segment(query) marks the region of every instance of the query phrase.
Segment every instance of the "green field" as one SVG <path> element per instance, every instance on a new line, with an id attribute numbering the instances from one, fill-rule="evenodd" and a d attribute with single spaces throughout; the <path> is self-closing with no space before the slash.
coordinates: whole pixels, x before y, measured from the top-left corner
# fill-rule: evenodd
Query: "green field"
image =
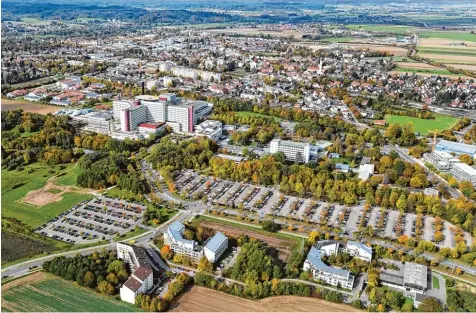
<path id="1" fill-rule="evenodd" d="M 76 185 L 77 178 L 79 175 L 81 171 L 79 167 L 80 166 L 75 166 L 75 167 L 66 172 L 62 175 L 61 175 L 57 178 L 56 182 L 58 185 L 71 186 Z"/>
<path id="2" fill-rule="evenodd" d="M 410 68 L 398 67 L 398 66 L 393 70 L 396 71 L 406 73 L 415 73 L 417 74 L 422 73 L 426 74 L 443 75 L 456 75 L 445 69 L 436 69 L 416 68 Z"/>
<path id="3" fill-rule="evenodd" d="M 275 119 L 275 120 L 279 122 L 282 121 L 282 118 L 271 116 L 259 113 L 244 111 L 236 111 L 238 112 L 234 112 L 236 116 L 243 117 L 250 116 L 259 117 L 263 117 L 267 118 L 271 117 Z"/>
<path id="4" fill-rule="evenodd" d="M 354 37 L 338 37 L 334 38 L 325 38 L 318 41 L 337 42 L 350 42 L 356 40 L 358 40 L 358 38 Z"/>
<path id="5" fill-rule="evenodd" d="M 53 276 L 49 274 L 44 274 L 40 272 L 13 282 L 2 285 L 2 311 L 29 312 L 139 312 L 140 310 L 134 306 L 111 297 L 101 295 L 92 290 L 77 286 L 72 283 Z M 9 287 L 10 283 L 13 286 Z"/>
<path id="6" fill-rule="evenodd" d="M 65 193 L 62 200 L 39 207 L 22 203 L 19 201 L 30 191 L 36 190 L 40 188 L 45 184 L 46 180 L 55 174 L 62 172 L 71 168 L 73 164 L 67 165 L 65 169 L 61 170 L 59 166 L 47 166 L 37 163 L 25 167 L 21 172 L 16 170 L 12 171 L 2 170 L 1 188 L 2 186 L 1 194 L 2 216 L 11 217 L 18 219 L 33 228 L 40 226 L 52 218 L 63 212 L 79 202 L 92 196 L 74 193 Z M 28 174 L 27 169 L 34 169 L 34 172 Z"/>
<path id="7" fill-rule="evenodd" d="M 429 38 L 440 38 L 445 39 L 456 40 L 467 41 L 476 42 L 476 34 L 465 33 L 461 32 L 453 32 L 449 31 L 447 32 L 418 32 L 419 36 Z"/>
<path id="8" fill-rule="evenodd" d="M 385 119 L 388 124 L 392 124 L 396 123 L 401 124 L 405 124 L 412 121 L 415 132 L 419 132 L 420 134 L 425 135 L 430 131 L 434 131 L 436 129 L 440 131 L 448 129 L 454 126 L 459 120 L 458 118 L 450 116 L 438 114 L 434 114 L 435 119 L 422 119 L 411 117 L 394 115 L 386 114 Z"/>
<path id="9" fill-rule="evenodd" d="M 21 22 L 24 23 L 34 25 L 46 25 L 51 23 L 50 21 L 38 19 L 39 18 L 24 17 L 22 19 L 21 17 Z"/>
<path id="10" fill-rule="evenodd" d="M 449 48 L 442 48 L 422 47 L 418 47 L 418 52 L 422 54 L 426 54 L 447 55 L 469 56 L 476 57 L 476 50 L 469 50 L 454 48 L 455 49 Z"/>
<path id="11" fill-rule="evenodd" d="M 117 198 L 125 200 L 133 201 L 144 202 L 144 198 L 141 196 L 130 192 L 126 190 L 123 190 L 117 187 L 113 187 L 104 194 L 110 197 Z"/>
<path id="12" fill-rule="evenodd" d="M 397 34 L 410 34 L 410 33 L 413 28 L 414 27 L 409 26 L 393 25 L 352 25 L 350 26 L 346 26 L 347 28 L 355 30 L 359 30 L 360 29 L 366 31 L 374 31 L 385 32 L 389 32 Z"/>
<path id="13" fill-rule="evenodd" d="M 432 277 L 432 284 L 434 289 L 440 289 L 439 279 L 437 277 L 433 276 Z"/>

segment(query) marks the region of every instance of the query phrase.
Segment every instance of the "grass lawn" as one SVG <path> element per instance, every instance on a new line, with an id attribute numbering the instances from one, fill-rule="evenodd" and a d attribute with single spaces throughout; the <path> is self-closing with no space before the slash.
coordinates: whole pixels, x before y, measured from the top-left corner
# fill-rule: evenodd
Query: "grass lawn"
<path id="1" fill-rule="evenodd" d="M 22 18 L 21 19 L 22 24 L 23 23 L 35 25 L 43 25 L 50 24 L 50 21 L 38 19 L 39 18 L 24 17 Z"/>
<path id="2" fill-rule="evenodd" d="M 135 194 L 130 192 L 126 190 L 123 190 L 117 187 L 114 187 L 106 192 L 105 195 L 110 197 L 117 198 L 125 200 L 135 201 L 140 202 L 144 202 L 144 198 L 140 195 Z"/>
<path id="3" fill-rule="evenodd" d="M 114 239 L 115 242 L 127 240 L 128 239 L 142 234 L 148 231 L 149 230 L 142 228 L 138 228 L 140 229 L 133 229 L 130 231 L 122 235 L 118 236 L 117 235 Z"/>
<path id="4" fill-rule="evenodd" d="M 408 305 L 410 303 L 411 303 L 413 307 L 414 300 L 413 299 L 409 297 L 405 297 L 405 299 L 404 306 L 407 307 L 409 307 L 405 305 Z"/>
<path id="5" fill-rule="evenodd" d="M 100 295 L 93 290 L 73 285 L 73 283 L 59 278 L 47 273 L 39 272 L 2 285 L 2 311 L 45 312 L 140 312 L 140 309 L 128 303 L 118 300 L 113 297 Z"/>
<path id="6" fill-rule="evenodd" d="M 434 131 L 436 129 L 440 131 L 448 129 L 455 125 L 459 120 L 458 118 L 446 115 L 434 114 L 435 119 L 421 119 L 412 117 L 404 116 L 392 115 L 385 115 L 385 119 L 388 124 L 398 123 L 399 124 L 404 124 L 412 121 L 415 132 L 419 132 L 420 134 L 425 135 L 430 131 Z"/>
<path id="7" fill-rule="evenodd" d="M 395 71 L 407 73 L 421 73 L 439 75 L 455 75 L 449 71 L 445 69 L 436 69 L 416 68 L 410 68 L 398 67 L 398 66 L 393 70 Z"/>
<path id="8" fill-rule="evenodd" d="M 47 191 L 54 194 L 58 194 L 62 192 L 61 190 L 54 188 L 52 188 Z"/>
<path id="9" fill-rule="evenodd" d="M 72 186 L 76 185 L 77 179 L 81 171 L 79 167 L 80 166 L 74 166 L 76 167 L 70 169 L 69 171 L 58 177 L 57 176 L 56 183 L 59 185 L 68 186 Z"/>
<path id="10" fill-rule="evenodd" d="M 236 111 L 238 112 L 234 112 L 236 116 L 243 117 L 249 116 L 260 117 L 271 117 L 275 119 L 278 122 L 282 121 L 282 118 L 271 116 L 259 113 L 244 111 Z"/>
<path id="11" fill-rule="evenodd" d="M 467 41 L 476 42 L 476 34 L 470 34 L 468 31 L 467 33 L 461 32 L 450 32 L 452 31 L 445 32 L 441 31 L 443 32 L 418 32 L 419 36 L 423 37 L 432 38 L 440 38 L 445 39 L 456 40 Z"/>
<path id="12" fill-rule="evenodd" d="M 434 289 L 440 289 L 440 286 L 438 278 L 434 276 L 432 276 L 432 284 Z"/>
<path id="13" fill-rule="evenodd" d="M 10 171 L 2 170 L 1 189 L 1 194 L 2 216 L 11 217 L 15 218 L 34 228 L 39 226 L 83 200 L 90 198 L 92 196 L 73 193 L 65 193 L 62 200 L 39 207 L 22 203 L 20 201 L 29 191 L 36 190 L 40 188 L 45 184 L 46 180 L 55 174 L 62 172 L 71 168 L 74 164 L 66 165 L 66 169 L 62 169 L 58 166 L 46 166 L 39 163 L 35 163 L 26 167 L 24 171 Z M 34 169 L 34 172 L 28 174 L 27 169 Z"/>

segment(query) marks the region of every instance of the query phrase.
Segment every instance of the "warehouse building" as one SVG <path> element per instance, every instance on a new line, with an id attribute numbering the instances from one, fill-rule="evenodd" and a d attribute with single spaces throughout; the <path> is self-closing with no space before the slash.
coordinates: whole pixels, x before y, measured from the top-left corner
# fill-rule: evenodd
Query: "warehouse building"
<path id="1" fill-rule="evenodd" d="M 435 150 L 438 151 L 444 151 L 449 153 L 453 153 L 458 156 L 462 154 L 467 154 L 474 158 L 476 157 L 476 145 L 464 144 L 464 143 L 448 141 L 446 140 L 440 140 L 435 146 Z"/>

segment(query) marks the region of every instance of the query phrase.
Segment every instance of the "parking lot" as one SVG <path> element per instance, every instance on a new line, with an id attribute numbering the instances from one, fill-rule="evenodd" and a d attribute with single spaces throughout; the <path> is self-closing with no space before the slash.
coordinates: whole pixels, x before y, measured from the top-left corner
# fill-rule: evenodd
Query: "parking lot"
<path id="1" fill-rule="evenodd" d="M 142 221 L 142 217 L 146 207 L 140 204 L 127 202 L 121 200 L 105 197 L 98 197 L 94 199 L 83 201 L 41 226 L 34 231 L 39 234 L 70 243 L 81 243 L 113 238 L 117 234 L 122 234 L 132 229 Z"/>
<path id="2" fill-rule="evenodd" d="M 401 213 L 395 210 L 388 210 L 377 207 L 370 208 L 364 213 L 364 202 L 350 207 L 339 204 L 332 204 L 322 201 L 303 198 L 282 194 L 275 188 L 219 179 L 200 175 L 190 170 L 184 170 L 176 178 L 176 186 L 178 191 L 189 199 L 207 197 L 207 206 L 220 212 L 225 211 L 229 214 L 262 219 L 273 217 L 280 220 L 283 226 L 294 225 L 298 222 L 306 222 L 310 225 L 303 227 L 305 231 L 325 226 L 340 229 L 342 233 L 352 234 L 357 231 L 372 227 L 376 236 L 384 238 L 395 239 L 402 235 L 435 242 L 434 218 L 429 216 L 423 217 L 419 226 L 417 214 L 411 213 Z M 449 223 L 445 223 L 443 230 L 444 239 L 436 245 L 451 247 L 455 247 L 454 233 Z"/>

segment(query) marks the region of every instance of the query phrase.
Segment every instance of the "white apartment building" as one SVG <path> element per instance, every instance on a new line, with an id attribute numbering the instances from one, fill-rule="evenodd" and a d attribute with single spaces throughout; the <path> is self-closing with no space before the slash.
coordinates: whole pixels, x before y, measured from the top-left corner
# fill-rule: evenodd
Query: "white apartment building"
<path id="1" fill-rule="evenodd" d="M 476 169 L 464 163 L 456 163 L 451 167 L 450 172 L 454 177 L 460 181 L 468 181 L 472 183 L 474 185 L 476 185 Z"/>
<path id="2" fill-rule="evenodd" d="M 315 280 L 321 280 L 329 284 L 336 286 L 340 286 L 347 289 L 352 289 L 354 282 L 354 277 L 349 271 L 336 268 L 329 266 L 322 261 L 322 257 L 334 255 L 344 252 L 348 253 L 353 256 L 368 262 L 372 261 L 372 249 L 364 245 L 364 244 L 353 241 L 348 241 L 345 245 L 338 242 L 339 241 L 321 241 L 312 247 L 303 266 L 303 270 L 311 272 Z"/>
<path id="3" fill-rule="evenodd" d="M 120 289 L 120 296 L 122 301 L 128 302 L 135 305 L 135 300 L 136 296 L 142 293 L 145 293 L 150 290 L 153 286 L 153 273 L 152 269 L 144 267 L 138 267 L 131 275 L 127 281 L 123 285 Z"/>
<path id="4" fill-rule="evenodd" d="M 323 281 L 328 284 L 335 286 L 339 286 L 346 289 L 352 289 L 354 282 L 354 277 L 349 271 L 332 267 L 324 263 L 321 259 L 326 253 L 320 250 L 315 247 L 312 247 L 304 263 L 303 268 L 305 271 L 309 271 L 312 273 L 314 280 L 319 280 Z"/>
<path id="5" fill-rule="evenodd" d="M 172 67 L 171 70 L 173 75 L 176 76 L 186 78 L 190 78 L 194 80 L 200 79 L 206 81 L 213 81 L 217 82 L 221 81 L 221 74 L 212 72 L 199 70 L 187 67 Z"/>
<path id="6" fill-rule="evenodd" d="M 198 136 L 205 136 L 213 140 L 217 141 L 220 137 L 222 134 L 222 122 L 220 121 L 210 120 L 206 120 L 200 124 L 195 126 L 195 129 L 194 134 Z"/>
<path id="7" fill-rule="evenodd" d="M 228 238 L 220 232 L 217 232 L 211 239 L 207 241 L 204 247 L 204 254 L 207 259 L 211 262 L 214 263 L 218 260 L 228 247 Z"/>
<path id="8" fill-rule="evenodd" d="M 213 263 L 220 258 L 223 253 L 228 247 L 228 238 L 218 231 L 212 238 L 207 240 L 204 246 L 199 246 L 196 241 L 183 238 L 183 233 L 185 229 L 184 225 L 177 221 L 172 223 L 164 234 L 164 244 L 169 246 L 173 252 L 177 254 L 189 256 L 192 262 L 198 263 L 201 257 L 205 256 L 207 259 Z"/>
<path id="9" fill-rule="evenodd" d="M 273 139 L 270 144 L 270 153 L 273 154 L 279 152 L 283 152 L 287 160 L 292 161 L 296 161 L 305 163 L 309 163 L 310 153 L 310 143 L 305 143 L 289 141 L 284 140 L 280 139 Z"/>
<path id="10" fill-rule="evenodd" d="M 133 246 L 121 243 L 117 243 L 117 257 L 129 265 L 132 274 L 120 289 L 120 294 L 121 300 L 134 304 L 135 302 L 135 297 L 139 294 L 148 292 L 153 286 L 153 271 L 148 257 L 145 251 L 137 246 Z"/>

